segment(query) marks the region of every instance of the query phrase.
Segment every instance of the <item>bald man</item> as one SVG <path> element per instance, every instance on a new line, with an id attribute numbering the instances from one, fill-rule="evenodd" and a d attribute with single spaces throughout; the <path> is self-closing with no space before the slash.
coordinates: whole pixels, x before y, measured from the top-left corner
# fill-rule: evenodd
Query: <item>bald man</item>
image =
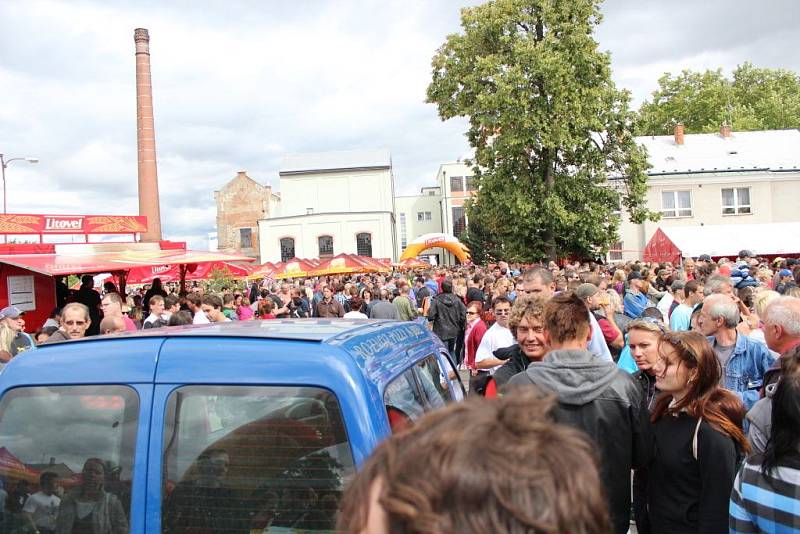
<path id="1" fill-rule="evenodd" d="M 103 318 L 100 324 L 100 333 L 104 335 L 113 333 L 126 331 L 126 326 L 122 316 L 108 316 Z"/>

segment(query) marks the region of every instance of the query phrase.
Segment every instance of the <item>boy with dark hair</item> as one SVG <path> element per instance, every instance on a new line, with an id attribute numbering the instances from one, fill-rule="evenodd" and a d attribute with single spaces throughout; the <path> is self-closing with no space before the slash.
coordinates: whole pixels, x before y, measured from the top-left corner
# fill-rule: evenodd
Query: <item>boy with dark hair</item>
<path id="1" fill-rule="evenodd" d="M 613 362 L 601 360 L 585 348 L 592 333 L 584 302 L 577 296 L 571 293 L 556 296 L 546 304 L 544 314 L 544 338 L 550 350 L 541 361 L 531 363 L 525 372 L 519 373 L 510 380 L 507 389 L 536 386 L 542 393 L 554 393 L 558 402 L 554 413 L 556 421 L 581 430 L 594 440 L 600 457 L 601 477 L 604 483 L 612 519 L 614 533 L 623 534 L 628 531 L 630 515 L 630 470 L 646 466 L 649 460 L 651 439 L 649 419 L 642 391 L 631 376 L 617 368 Z"/>

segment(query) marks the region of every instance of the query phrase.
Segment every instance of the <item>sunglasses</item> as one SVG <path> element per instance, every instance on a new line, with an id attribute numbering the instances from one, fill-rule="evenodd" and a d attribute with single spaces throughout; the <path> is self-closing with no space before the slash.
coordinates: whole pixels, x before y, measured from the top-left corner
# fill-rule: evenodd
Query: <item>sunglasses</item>
<path id="1" fill-rule="evenodd" d="M 64 325 L 65 324 L 68 326 L 82 326 L 86 324 L 86 321 L 64 321 Z"/>

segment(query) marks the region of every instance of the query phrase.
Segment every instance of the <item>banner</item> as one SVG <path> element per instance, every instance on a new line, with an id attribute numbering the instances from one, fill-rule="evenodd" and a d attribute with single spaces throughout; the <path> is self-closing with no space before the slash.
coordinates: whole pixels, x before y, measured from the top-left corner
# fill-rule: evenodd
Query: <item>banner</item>
<path id="1" fill-rule="evenodd" d="M 26 214 L 0 214 L 0 234 L 125 234 L 142 233 L 147 231 L 147 218 L 143 216 L 97 215 L 48 215 Z"/>

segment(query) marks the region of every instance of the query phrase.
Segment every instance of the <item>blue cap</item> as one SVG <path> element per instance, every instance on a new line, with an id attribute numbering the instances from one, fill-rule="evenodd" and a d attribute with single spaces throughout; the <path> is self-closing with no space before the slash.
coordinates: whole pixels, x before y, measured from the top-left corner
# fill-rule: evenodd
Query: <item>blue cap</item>
<path id="1" fill-rule="evenodd" d="M 779 276 L 783 277 L 786 276 L 792 276 L 792 271 L 791 271 L 787 269 L 784 269 L 779 272 Z"/>

